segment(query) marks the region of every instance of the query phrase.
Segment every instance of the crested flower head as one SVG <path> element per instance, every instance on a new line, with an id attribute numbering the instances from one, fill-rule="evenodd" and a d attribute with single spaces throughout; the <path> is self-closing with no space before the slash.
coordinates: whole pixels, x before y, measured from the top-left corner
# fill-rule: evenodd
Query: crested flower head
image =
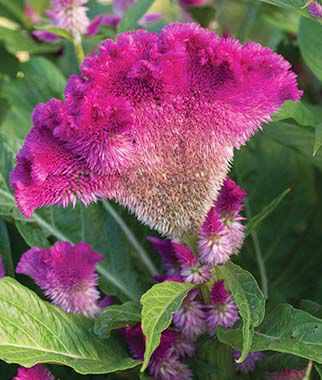
<path id="1" fill-rule="evenodd" d="M 225 229 L 222 221 L 217 213 L 216 208 L 212 207 L 209 212 L 199 234 L 198 248 L 200 255 L 200 259 L 204 262 L 214 265 L 223 264 L 227 262 L 232 252 L 232 245 L 230 237 Z"/>
<path id="2" fill-rule="evenodd" d="M 305 370 L 298 370 L 290 369 L 286 369 L 280 372 L 275 372 L 268 375 L 267 380 L 303 380 L 305 375 Z"/>
<path id="3" fill-rule="evenodd" d="M 322 5 L 317 2 L 318 1 L 313 1 L 313 2 L 309 4 L 308 8 L 309 12 L 310 13 L 312 17 L 317 18 L 322 18 Z"/>
<path id="4" fill-rule="evenodd" d="M 0 254 L 0 278 L 6 277 L 5 276 L 5 270 L 2 257 Z"/>
<path id="5" fill-rule="evenodd" d="M 256 362 L 264 359 L 265 355 L 261 352 L 250 352 L 242 363 L 238 363 L 234 361 L 234 366 L 237 372 L 240 372 L 245 374 L 249 373 L 254 372 L 256 366 Z M 241 355 L 241 351 L 234 350 L 233 353 L 233 359 L 238 360 Z"/>
<path id="6" fill-rule="evenodd" d="M 208 281 L 212 277 L 211 270 L 211 265 L 201 263 L 195 254 L 189 248 L 182 244 L 173 242 L 172 245 L 177 259 L 181 266 L 180 274 L 182 278 L 183 278 L 185 282 L 199 283 L 203 283 Z"/>
<path id="7" fill-rule="evenodd" d="M 160 35 L 142 30 L 120 34 L 117 41 L 107 40 L 99 44 L 98 51 L 86 57 L 81 66 L 81 76 L 73 75 L 67 83 L 64 102 L 56 100 L 38 106 L 34 112 L 34 126 L 17 158 L 17 165 L 11 176 L 11 183 L 17 203 L 27 218 L 36 208 L 48 205 L 74 203 L 77 197 L 86 204 L 98 198 L 112 199 L 129 208 L 139 219 L 168 237 L 179 238 L 184 234 L 198 231 L 213 203 L 228 171 L 234 148 L 239 148 L 288 99 L 298 100 L 301 94 L 296 85 L 296 75 L 290 71 L 291 66 L 279 55 L 255 43 L 242 44 L 231 38 L 223 38 L 195 24 L 174 23 L 164 27 Z"/>
<path id="8" fill-rule="evenodd" d="M 179 311 L 173 315 L 173 320 L 174 326 L 180 330 L 183 336 L 192 341 L 193 341 L 201 335 L 207 331 L 206 321 L 207 315 L 206 311 L 204 310 L 205 306 L 202 302 L 195 298 L 199 292 L 192 291 L 187 297 L 184 301 Z"/>
<path id="9" fill-rule="evenodd" d="M 17 267 L 16 272 L 30 276 L 51 300 L 56 305 L 60 307 L 67 312 L 81 314 L 87 316 L 94 316 L 98 313 L 100 309 L 97 303 L 99 297 L 99 293 L 96 287 L 97 283 L 97 276 L 94 271 L 98 262 L 105 257 L 93 251 L 87 243 L 79 243 L 74 246 L 66 242 L 58 242 L 49 249 L 32 248 L 23 254 Z"/>
<path id="10" fill-rule="evenodd" d="M 238 309 L 231 295 L 225 287 L 223 280 L 216 282 L 213 287 L 211 291 L 210 298 L 211 303 L 208 307 L 207 325 L 210 335 L 215 335 L 217 326 L 222 326 L 227 328 L 232 327 L 239 318 Z"/>
<path id="11" fill-rule="evenodd" d="M 43 365 L 39 364 L 33 367 L 29 368 L 19 367 L 17 374 L 13 379 L 14 380 L 54 380 L 54 377 Z"/>
<path id="12" fill-rule="evenodd" d="M 52 0 L 52 9 L 47 11 L 47 14 L 52 21 L 55 26 L 66 30 L 70 32 L 73 36 L 76 41 L 80 40 L 81 35 L 86 33 L 86 31 L 89 25 L 89 20 L 87 16 L 87 8 L 81 5 L 86 4 L 87 0 Z"/>

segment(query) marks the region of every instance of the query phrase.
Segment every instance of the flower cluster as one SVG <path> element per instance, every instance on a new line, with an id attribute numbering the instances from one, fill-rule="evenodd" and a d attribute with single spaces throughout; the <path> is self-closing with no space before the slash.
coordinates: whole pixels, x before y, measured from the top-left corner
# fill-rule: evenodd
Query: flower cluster
<path id="1" fill-rule="evenodd" d="M 314 1 L 310 3 L 308 7 L 309 13 L 310 13 L 312 17 L 320 19 L 322 19 L 322 5 L 317 2 L 318 1 Z"/>
<path id="2" fill-rule="evenodd" d="M 265 359 L 265 355 L 261 352 L 250 352 L 242 363 L 237 363 L 236 360 L 240 359 L 241 353 L 242 352 L 235 350 L 233 351 L 234 365 L 234 366 L 237 372 L 240 372 L 246 374 L 251 373 L 255 371 L 256 363 L 261 360 Z"/>
<path id="3" fill-rule="evenodd" d="M 87 316 L 92 317 L 98 314 L 100 310 L 100 306 L 98 305 L 99 293 L 96 288 L 97 282 L 97 276 L 94 271 L 98 262 L 103 260 L 103 256 L 93 251 L 87 243 L 79 243 L 74 246 L 66 242 L 58 242 L 49 249 L 32 248 L 23 254 L 16 268 L 17 273 L 25 274 L 31 277 L 53 303 L 69 313 L 75 313 Z M 107 300 L 103 299 L 102 306 L 105 307 L 110 303 L 110 299 Z"/>
<path id="4" fill-rule="evenodd" d="M 40 364 L 30 368 L 19 367 L 17 374 L 13 379 L 14 380 L 54 380 L 54 376 L 42 365 Z"/>
<path id="5" fill-rule="evenodd" d="M 179 334 L 173 330 L 167 329 L 162 333 L 160 343 L 158 347 L 154 352 L 151 358 L 148 369 L 149 374 L 156 380 L 170 380 L 174 379 L 181 380 L 188 380 L 192 379 L 192 373 L 188 366 L 181 361 L 182 358 L 190 356 L 194 348 L 183 340 L 182 342 Z M 132 355 L 136 359 L 143 360 L 145 348 L 145 337 L 142 332 L 141 325 L 134 326 L 123 329 L 123 332 Z"/>
<path id="6" fill-rule="evenodd" d="M 27 218 L 36 208 L 56 204 L 75 204 L 77 198 L 86 204 L 99 198 L 113 199 L 130 209 L 139 219 L 170 238 L 177 238 L 199 230 L 228 172 L 234 148 L 238 148 L 288 99 L 298 100 L 301 94 L 296 85 L 296 75 L 290 71 L 290 65 L 281 56 L 255 43 L 241 44 L 235 39 L 218 37 L 215 33 L 194 24 L 174 24 L 165 27 L 159 35 L 141 30 L 121 34 L 116 41 L 108 40 L 99 45 L 98 52 L 86 57 L 81 67 L 81 75 L 72 75 L 66 85 L 64 102 L 54 99 L 35 108 L 33 115 L 34 126 L 28 135 L 24 145 L 17 158 L 17 165 L 11 176 L 11 183 L 17 203 Z"/>

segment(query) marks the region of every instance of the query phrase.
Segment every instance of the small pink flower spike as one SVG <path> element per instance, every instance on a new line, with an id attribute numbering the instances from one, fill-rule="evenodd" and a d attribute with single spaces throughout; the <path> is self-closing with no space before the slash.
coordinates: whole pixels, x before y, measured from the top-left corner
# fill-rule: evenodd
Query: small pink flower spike
<path id="1" fill-rule="evenodd" d="M 300 370 L 286 369 L 280 372 L 275 372 L 268 375 L 267 380 L 303 380 L 305 376 L 305 370 Z"/>
<path id="2" fill-rule="evenodd" d="M 309 13 L 310 13 L 312 17 L 321 19 L 322 17 L 322 5 L 317 2 L 318 1 L 313 1 L 308 7 Z"/>
<path id="3" fill-rule="evenodd" d="M 53 303 L 69 313 L 81 314 L 89 317 L 93 317 L 99 313 L 100 309 L 98 305 L 99 293 L 96 287 L 98 278 L 94 272 L 98 262 L 103 260 L 103 256 L 93 251 L 87 243 L 79 243 L 74 246 L 66 242 L 58 242 L 49 249 L 32 248 L 23 254 L 16 268 L 17 273 L 25 274 L 31 277 L 36 283 L 52 301 Z"/>
<path id="4" fill-rule="evenodd" d="M 234 181 L 229 178 L 227 178 L 224 182 L 223 186 L 220 192 L 217 200 L 215 205 L 217 211 L 220 215 L 224 216 L 240 212 L 243 208 L 243 202 L 247 195 L 247 192 L 239 187 Z"/>
<path id="5" fill-rule="evenodd" d="M 189 341 L 195 341 L 200 335 L 204 334 L 207 330 L 206 322 L 207 314 L 205 310 L 205 305 L 195 297 L 198 295 L 198 292 L 192 291 L 188 295 L 183 304 L 178 312 L 174 314 L 173 319 L 174 326 L 179 329 L 182 335 Z"/>
<path id="6" fill-rule="evenodd" d="M 179 243 L 172 243 L 173 248 L 176 256 L 178 260 L 181 265 L 181 269 L 180 274 L 184 280 L 184 281 L 188 282 L 197 283 L 202 283 L 206 282 L 212 278 L 211 269 L 211 265 L 201 263 L 191 250 L 187 247 Z"/>
<path id="7" fill-rule="evenodd" d="M 54 377 L 43 365 L 39 364 L 33 367 L 29 368 L 19 367 L 17 374 L 13 379 L 14 380 L 54 380 Z"/>
<path id="8" fill-rule="evenodd" d="M 198 248 L 200 256 L 200 261 L 213 265 L 223 264 L 228 261 L 233 249 L 231 240 L 229 235 L 225 229 L 221 219 L 216 211 L 216 207 L 212 207 L 209 212 L 199 234 Z"/>
<path id="9" fill-rule="evenodd" d="M 276 53 L 255 43 L 240 44 L 236 39 L 219 37 L 213 32 L 192 23 L 174 23 L 164 27 L 160 34 L 139 30 L 119 35 L 117 41 L 105 40 L 94 53 L 83 60 L 80 76 L 74 75 L 68 80 L 64 103 L 54 100 L 37 108 L 34 114 L 34 127 L 27 137 L 10 180 L 19 207 L 28 218 L 36 208 L 47 205 L 75 203 L 77 197 L 86 204 L 99 198 L 112 199 L 130 209 L 140 220 L 169 238 L 178 240 L 185 234 L 197 233 L 218 194 L 229 169 L 234 149 L 244 144 L 257 129 L 270 120 L 270 116 L 288 99 L 299 100 L 302 92 L 297 89 L 296 78 L 289 63 Z"/>
<path id="10" fill-rule="evenodd" d="M 0 279 L 4 277 L 5 277 L 5 270 L 2 257 L 0 254 Z"/>
<path id="11" fill-rule="evenodd" d="M 242 363 L 237 363 L 236 360 L 240 359 L 241 353 L 242 352 L 235 350 L 233 352 L 234 363 L 233 363 L 235 368 L 237 372 L 240 372 L 245 374 L 254 372 L 256 367 L 256 363 L 261 360 L 265 359 L 265 355 L 261 352 L 250 352 Z"/>
<path id="12" fill-rule="evenodd" d="M 29 1 L 27 0 L 25 3 L 25 16 L 29 23 L 33 25 L 38 24 L 40 20 L 40 16 L 39 12 L 33 9 Z"/>
<path id="13" fill-rule="evenodd" d="M 208 330 L 210 335 L 214 336 L 216 332 L 217 326 L 222 326 L 227 328 L 232 327 L 239 318 L 238 309 L 231 295 L 224 286 L 224 281 L 222 280 L 215 283 L 211 291 L 211 303 L 208 307 L 209 311 L 208 312 L 207 322 Z"/>

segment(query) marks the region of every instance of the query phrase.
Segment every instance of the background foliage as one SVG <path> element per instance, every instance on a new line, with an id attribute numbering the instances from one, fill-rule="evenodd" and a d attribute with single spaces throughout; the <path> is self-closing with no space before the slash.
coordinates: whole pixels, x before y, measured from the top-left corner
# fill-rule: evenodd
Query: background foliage
<path id="1" fill-rule="evenodd" d="M 232 370 L 230 345 L 241 350 L 244 335 L 244 350 L 267 350 L 271 353 L 252 378 L 258 380 L 265 371 L 288 365 L 294 368 L 304 368 L 310 359 L 316 363 L 312 378 L 322 378 L 322 279 L 321 275 L 322 259 L 322 154 L 319 150 L 322 140 L 322 22 L 309 16 L 301 0 L 218 0 L 202 9 L 191 9 L 192 16 L 204 26 L 215 27 L 219 33 L 228 33 L 243 41 L 254 40 L 271 47 L 291 62 L 299 77 L 299 85 L 305 92 L 300 104 L 288 102 L 266 127 L 236 153 L 231 175 L 248 193 L 245 215 L 248 219 L 247 238 L 241 253 L 235 261 L 243 270 L 233 264 L 222 271 L 221 275 L 228 283 L 242 314 L 244 326 L 230 331 L 220 330 L 219 341 L 207 339 L 200 341 L 199 355 L 194 359 L 193 368 L 196 379 L 225 379 L 240 378 Z M 75 325 L 75 330 L 68 328 L 67 340 L 86 339 L 91 342 L 87 350 L 92 359 L 97 352 L 105 373 L 136 365 L 128 358 L 122 341 L 116 351 L 114 336 L 107 339 L 122 319 L 137 321 L 139 299 L 153 284 L 152 276 L 159 264 L 158 258 L 145 238 L 150 231 L 124 210 L 106 201 L 87 207 L 78 204 L 76 210 L 51 208 L 38 211 L 27 221 L 16 208 L 8 180 L 8 175 L 14 164 L 15 156 L 31 124 L 31 113 L 36 103 L 48 101 L 51 97 L 62 98 L 67 76 L 79 70 L 71 42 L 63 39 L 59 44 L 53 45 L 38 42 L 30 36 L 32 28 L 25 16 L 23 0 L 0 0 L 0 251 L 8 274 L 33 291 L 23 288 L 12 278 L 0 285 L 0 358 L 15 363 L 15 356 L 23 357 L 23 352 L 17 347 L 13 353 L 2 342 L 10 342 L 7 319 L 16 318 L 16 325 L 24 328 L 28 344 L 46 347 L 49 330 L 57 338 L 60 334 L 46 317 L 45 307 L 50 307 L 34 294 L 37 290 L 32 282 L 15 274 L 14 269 L 22 253 L 32 246 L 47 247 L 58 239 L 72 242 L 85 241 L 106 257 L 99 267 L 101 292 L 116 295 L 120 303 L 132 301 L 130 306 L 98 320 L 95 328 L 86 326 L 85 320 Z M 164 24 L 181 18 L 178 4 L 163 0 L 140 0 L 126 15 L 118 27 L 118 32 L 135 29 L 142 15 L 150 8 L 165 13 Z M 160 336 L 147 323 L 157 316 L 163 329 L 170 323 L 167 313 L 157 299 L 157 292 L 154 286 L 143 298 L 143 329 L 151 329 L 151 345 L 155 347 Z M 6 303 L 13 300 L 21 308 L 27 302 L 34 303 L 34 315 L 20 319 Z M 84 39 L 85 49 L 88 54 L 103 38 L 115 37 L 115 33 L 107 28 L 100 35 Z M 98 14 L 111 12 L 111 4 L 89 0 L 90 18 Z M 51 368 L 55 375 L 64 379 L 80 379 L 79 375 L 70 368 L 56 365 Z M 138 378 L 138 368 L 121 375 L 86 375 L 83 379 Z M 80 373 L 97 373 L 100 363 L 86 363 L 69 364 Z M 176 311 L 189 288 L 168 291 L 173 298 L 170 308 Z M 15 373 L 16 367 L 0 361 L 0 378 L 9 379 Z M 33 0 L 30 4 L 41 11 L 48 7 L 47 0 Z M 33 322 L 36 317 L 46 325 L 48 331 L 38 331 Z M 262 295 L 258 292 L 255 278 L 267 299 L 265 320 Z M 160 310 L 153 316 L 146 306 L 158 303 Z M 67 364 L 68 358 L 49 358 L 53 361 Z M 148 27 L 157 31 L 163 26 L 159 22 Z M 110 351 L 117 357 L 109 368 Z M 69 352 L 75 353 L 78 349 L 67 345 Z M 17 329 L 17 343 L 21 344 L 21 337 Z M 31 335 L 36 337 L 34 343 L 28 341 Z M 93 334 L 93 340 L 86 338 L 86 334 Z M 31 358 L 26 357 L 22 362 L 30 363 Z M 132 311 L 131 317 L 122 313 Z M 69 326 L 74 324 L 72 317 Z"/>

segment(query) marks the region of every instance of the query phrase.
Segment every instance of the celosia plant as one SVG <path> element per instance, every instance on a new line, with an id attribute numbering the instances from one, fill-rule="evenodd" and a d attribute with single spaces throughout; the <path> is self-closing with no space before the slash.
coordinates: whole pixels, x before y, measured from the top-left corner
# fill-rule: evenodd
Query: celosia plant
<path id="1" fill-rule="evenodd" d="M 320 1 L 223 1 L 179 0 L 171 5 L 147 0 L 116 0 L 110 3 L 93 0 L 11 1 L 0 6 L 0 155 L 0 380 L 108 379 L 119 380 L 247 380 L 251 379 L 316 380 L 322 374 L 320 257 L 322 212 L 321 205 L 321 93 L 322 37 Z"/>

